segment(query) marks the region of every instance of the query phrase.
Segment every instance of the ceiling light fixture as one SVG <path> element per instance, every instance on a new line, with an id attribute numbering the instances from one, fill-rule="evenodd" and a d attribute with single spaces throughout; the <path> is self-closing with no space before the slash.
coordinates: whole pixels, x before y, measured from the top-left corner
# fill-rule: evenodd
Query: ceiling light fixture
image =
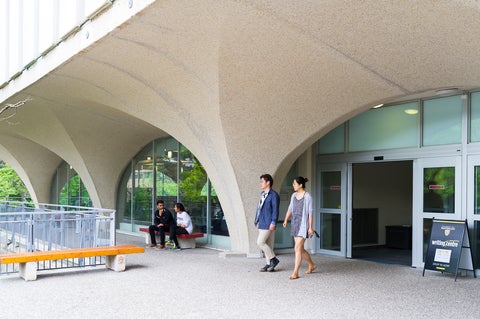
<path id="1" fill-rule="evenodd" d="M 378 105 L 377 105 L 371 108 L 376 109 L 381 107 L 385 104 L 380 104 Z"/>
<path id="2" fill-rule="evenodd" d="M 435 93 L 437 95 L 442 95 L 458 93 L 459 91 L 459 89 L 457 88 L 444 88 L 442 89 L 436 90 Z"/>
<path id="3" fill-rule="evenodd" d="M 404 111 L 405 113 L 410 115 L 414 115 L 418 113 L 418 110 L 416 109 L 405 109 Z"/>

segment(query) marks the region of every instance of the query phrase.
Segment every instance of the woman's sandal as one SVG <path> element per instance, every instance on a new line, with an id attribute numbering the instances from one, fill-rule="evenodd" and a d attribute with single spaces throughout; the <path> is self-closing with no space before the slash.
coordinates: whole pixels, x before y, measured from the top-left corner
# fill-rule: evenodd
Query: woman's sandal
<path id="1" fill-rule="evenodd" d="M 297 279 L 300 277 L 298 275 L 294 276 L 296 275 L 290 275 L 289 278 L 291 280 Z"/>
<path id="2" fill-rule="evenodd" d="M 317 267 L 318 266 L 314 264 L 311 268 L 310 265 L 308 269 L 305 273 L 306 274 L 310 274 L 314 272 L 314 271 Z"/>

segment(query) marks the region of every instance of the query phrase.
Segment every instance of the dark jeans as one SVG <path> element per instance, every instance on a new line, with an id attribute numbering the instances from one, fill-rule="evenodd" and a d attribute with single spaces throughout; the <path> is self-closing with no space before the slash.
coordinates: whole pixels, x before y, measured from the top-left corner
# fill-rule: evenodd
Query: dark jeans
<path id="1" fill-rule="evenodd" d="M 171 230 L 170 235 L 170 239 L 174 241 L 176 246 L 180 248 L 176 235 L 184 234 L 188 234 L 188 231 L 184 228 L 177 226 L 176 226 L 174 231 L 172 232 Z"/>
<path id="2" fill-rule="evenodd" d="M 156 245 L 155 231 L 158 231 L 160 235 L 160 245 L 165 245 L 165 232 L 169 232 L 171 234 L 175 232 L 176 225 L 172 224 L 173 225 L 166 225 L 158 227 L 157 225 L 150 225 L 149 227 L 149 231 L 151 239 L 151 243 L 155 245 Z"/>

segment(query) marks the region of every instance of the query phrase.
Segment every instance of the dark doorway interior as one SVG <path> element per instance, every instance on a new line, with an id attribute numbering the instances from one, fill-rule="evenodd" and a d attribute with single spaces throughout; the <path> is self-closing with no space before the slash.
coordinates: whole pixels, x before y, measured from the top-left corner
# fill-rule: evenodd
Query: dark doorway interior
<path id="1" fill-rule="evenodd" d="M 399 161 L 395 162 L 380 162 L 352 164 L 352 175 L 352 257 L 382 263 L 411 266 L 412 261 L 411 254 L 412 194 L 412 186 L 413 166 L 412 161 Z"/>

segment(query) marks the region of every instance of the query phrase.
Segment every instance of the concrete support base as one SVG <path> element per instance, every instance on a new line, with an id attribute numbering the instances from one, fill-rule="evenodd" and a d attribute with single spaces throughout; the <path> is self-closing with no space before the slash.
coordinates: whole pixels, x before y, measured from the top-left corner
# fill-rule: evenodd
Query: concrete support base
<path id="1" fill-rule="evenodd" d="M 263 258 L 264 256 L 262 252 L 258 252 L 260 253 L 247 253 L 247 258 Z"/>
<path id="2" fill-rule="evenodd" d="M 120 272 L 125 270 L 126 266 L 126 256 L 124 255 L 115 255 L 113 256 L 106 256 L 106 267 L 115 271 Z"/>
<path id="3" fill-rule="evenodd" d="M 181 248 L 183 249 L 187 249 L 196 248 L 196 242 L 195 238 L 183 238 L 177 237 L 178 242 Z M 148 246 L 151 242 L 151 241 L 149 233 L 146 233 L 145 236 L 145 241 Z M 156 238 L 157 244 L 161 243 L 160 242 L 160 237 L 157 233 Z M 167 238 L 170 236 L 166 236 L 166 240 L 168 240 Z"/>
<path id="4" fill-rule="evenodd" d="M 151 244 L 151 240 L 150 235 L 149 233 L 145 233 L 145 242 L 147 245 Z"/>
<path id="5" fill-rule="evenodd" d="M 37 262 L 28 262 L 26 263 L 19 263 L 19 276 L 27 281 L 32 281 L 37 279 Z"/>
<path id="6" fill-rule="evenodd" d="M 182 249 L 187 249 L 196 248 L 196 242 L 195 238 L 177 238 L 179 244 Z"/>
<path id="7" fill-rule="evenodd" d="M 230 258 L 241 257 L 245 258 L 246 257 L 246 253 L 237 252 L 229 251 L 221 251 L 223 252 L 219 252 L 219 258 Z"/>

